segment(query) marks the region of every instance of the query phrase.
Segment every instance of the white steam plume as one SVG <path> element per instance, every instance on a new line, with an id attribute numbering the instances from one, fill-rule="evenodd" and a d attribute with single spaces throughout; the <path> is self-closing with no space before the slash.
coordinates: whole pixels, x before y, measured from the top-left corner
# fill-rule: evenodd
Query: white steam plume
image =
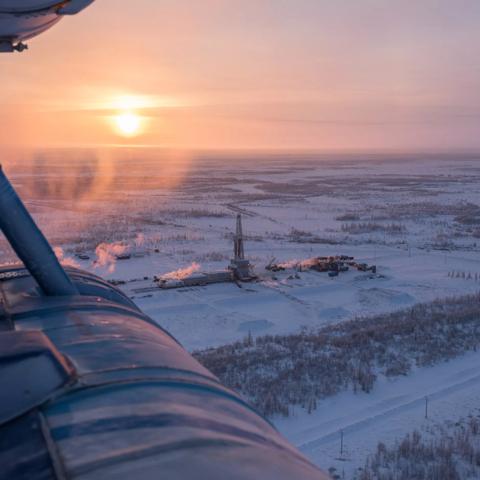
<path id="1" fill-rule="evenodd" d="M 181 280 L 190 276 L 194 273 L 199 271 L 202 266 L 194 261 L 190 266 L 170 272 L 166 274 L 161 276 L 161 279 L 166 280 Z"/>
<path id="2" fill-rule="evenodd" d="M 72 257 L 66 256 L 65 255 L 63 248 L 59 247 L 54 247 L 53 250 L 57 258 L 63 266 L 67 266 L 79 268 L 80 266 Z"/>
<path id="3" fill-rule="evenodd" d="M 97 268 L 106 267 L 109 273 L 114 273 L 116 266 L 117 256 L 124 254 L 128 247 L 120 243 L 100 243 L 96 248 L 95 253 L 97 258 L 94 262 L 94 267 Z"/>

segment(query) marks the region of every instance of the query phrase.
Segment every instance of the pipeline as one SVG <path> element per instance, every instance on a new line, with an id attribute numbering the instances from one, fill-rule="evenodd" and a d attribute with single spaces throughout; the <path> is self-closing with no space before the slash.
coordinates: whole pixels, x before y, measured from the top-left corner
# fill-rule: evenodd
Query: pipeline
<path id="1" fill-rule="evenodd" d="M 77 295 L 78 291 L 59 262 L 47 240 L 34 221 L 3 171 L 0 164 L 0 227 L 14 251 L 41 288 L 46 296 L 58 296 Z"/>

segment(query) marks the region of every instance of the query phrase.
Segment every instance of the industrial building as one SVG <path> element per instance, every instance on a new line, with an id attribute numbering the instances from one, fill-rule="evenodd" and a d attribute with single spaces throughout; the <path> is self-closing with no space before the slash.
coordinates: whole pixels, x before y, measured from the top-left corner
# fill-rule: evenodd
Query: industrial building
<path id="1" fill-rule="evenodd" d="M 161 289 L 167 289 L 198 286 L 204 286 L 209 284 L 231 282 L 236 281 L 250 281 L 256 278 L 252 272 L 252 266 L 247 258 L 245 258 L 243 232 L 241 215 L 237 215 L 236 226 L 236 231 L 234 237 L 234 254 L 229 265 L 227 270 L 223 270 L 210 272 L 195 272 L 188 276 L 180 278 L 169 278 L 155 277 L 155 281 Z"/>
<path id="2" fill-rule="evenodd" d="M 376 265 L 369 265 L 365 263 L 358 263 L 353 256 L 340 255 L 335 256 L 325 256 L 317 257 L 291 264 L 274 263 L 273 261 L 265 267 L 268 270 L 275 272 L 291 269 L 303 271 L 308 270 L 313 270 L 319 272 L 326 272 L 329 276 L 334 277 L 339 275 L 339 273 L 348 271 L 350 268 L 354 268 L 362 272 L 367 272 L 369 271 L 375 274 L 377 270 Z"/>
<path id="3" fill-rule="evenodd" d="M 231 282 L 233 281 L 233 275 L 231 271 L 227 270 L 220 271 L 201 273 L 195 273 L 184 278 L 180 279 L 168 279 L 156 278 L 159 287 L 163 289 L 167 289 L 187 287 L 198 286 L 204 286 L 209 284 Z"/>

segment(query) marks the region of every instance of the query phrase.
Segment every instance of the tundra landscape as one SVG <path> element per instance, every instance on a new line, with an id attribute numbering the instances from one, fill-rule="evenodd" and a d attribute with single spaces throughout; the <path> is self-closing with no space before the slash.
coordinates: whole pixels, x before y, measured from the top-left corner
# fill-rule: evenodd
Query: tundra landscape
<path id="1" fill-rule="evenodd" d="M 315 463 L 329 470 L 333 478 L 366 479 L 410 478 L 421 468 L 425 478 L 448 465 L 451 478 L 479 478 L 479 427 L 480 378 L 478 371 L 480 336 L 480 193 L 480 161 L 476 155 L 420 154 L 366 154 L 182 153 L 148 149 L 116 149 L 106 151 L 80 150 L 47 151 L 3 165 L 65 267 L 74 266 L 99 274 L 128 294 L 146 313 L 167 330 L 225 383 L 240 392 Z M 246 281 L 228 275 L 238 214 L 242 221 L 245 253 L 253 275 Z M 331 257 L 341 258 L 339 271 L 314 269 L 315 264 Z M 8 262 L 16 259 L 2 239 L 2 255 Z M 226 276 L 212 284 L 201 279 L 219 272 Z"/>

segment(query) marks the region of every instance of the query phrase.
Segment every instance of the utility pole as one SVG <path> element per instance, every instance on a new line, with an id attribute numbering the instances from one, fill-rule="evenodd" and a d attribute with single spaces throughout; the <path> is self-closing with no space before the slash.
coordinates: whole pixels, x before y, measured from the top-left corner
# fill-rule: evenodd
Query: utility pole
<path id="1" fill-rule="evenodd" d="M 425 399 L 425 419 L 428 419 L 428 396 L 426 396 Z"/>
<path id="2" fill-rule="evenodd" d="M 342 429 L 340 433 L 341 434 L 341 438 L 340 451 L 340 458 L 344 457 L 343 456 L 344 444 L 344 433 Z"/>

